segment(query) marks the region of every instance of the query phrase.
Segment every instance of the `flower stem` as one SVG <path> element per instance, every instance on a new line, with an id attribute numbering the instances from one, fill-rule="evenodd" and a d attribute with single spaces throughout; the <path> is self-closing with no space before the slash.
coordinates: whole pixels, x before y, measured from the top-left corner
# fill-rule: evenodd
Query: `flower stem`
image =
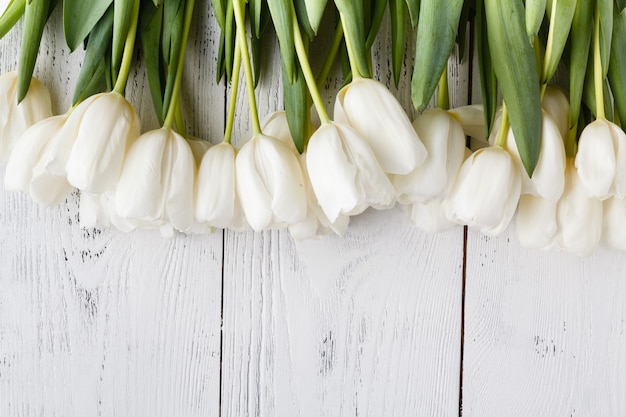
<path id="1" fill-rule="evenodd" d="M 450 106 L 449 101 L 448 76 L 447 68 L 444 68 L 444 70 L 439 81 L 438 89 L 437 94 L 437 107 L 444 110 L 448 110 Z"/>
<path id="2" fill-rule="evenodd" d="M 596 119 L 606 119 L 604 108 L 603 81 L 600 46 L 600 22 L 597 2 L 596 4 L 594 22 L 594 47 L 593 51 L 594 55 L 594 87 L 596 106 Z"/>
<path id="3" fill-rule="evenodd" d="M 193 15 L 195 0 L 186 0 L 185 7 L 184 23 L 181 43 L 180 46 L 179 57 L 174 84 L 172 92 L 172 99 L 167 111 L 166 117 L 163 124 L 163 127 L 171 128 L 175 120 L 178 103 L 180 99 L 180 91 L 182 80 L 184 65 L 184 61 L 187 43 Z"/>
<path id="4" fill-rule="evenodd" d="M 344 37 L 343 30 L 343 26 L 339 20 L 334 36 L 333 41 L 329 49 L 326 59 L 317 79 L 317 87 L 321 90 L 331 69 L 333 64 L 335 60 L 342 41 Z"/>
<path id="5" fill-rule="evenodd" d="M 349 33 L 346 32 L 344 38 L 345 38 L 347 53 L 348 51 L 348 56 L 352 73 L 352 78 L 354 79 L 359 78 L 363 78 L 363 76 L 359 71 L 358 67 L 352 46 L 352 41 L 349 36 Z M 340 17 L 342 25 L 345 29 L 345 18 L 343 14 L 344 13 L 340 13 Z"/>
<path id="6" fill-rule="evenodd" d="M 10 2 L 5 10 L 2 14 L 0 18 L 0 38 L 2 38 L 8 33 L 24 14 L 26 5 L 26 0 L 15 0 Z"/>
<path id="7" fill-rule="evenodd" d="M 317 84 L 310 65 L 298 23 L 295 17 L 295 10 L 292 3 L 292 21 L 294 36 L 294 40 L 296 52 L 303 74 L 314 104 L 322 123 L 330 122 L 330 118 L 325 108 L 318 89 Z"/>
<path id="8" fill-rule="evenodd" d="M 176 109 L 176 114 L 175 118 L 176 128 L 177 132 L 183 136 L 184 137 L 186 137 L 186 131 L 184 123 L 184 118 L 181 105 L 180 100 L 177 102 Z"/>
<path id="9" fill-rule="evenodd" d="M 233 130 L 238 90 L 240 73 L 241 59 L 241 50 L 238 41 L 239 35 L 236 34 L 234 54 L 233 69 L 231 87 L 228 106 L 228 119 L 227 117 L 225 132 L 223 141 L 230 144 Z"/>
<path id="10" fill-rule="evenodd" d="M 244 14 L 244 0 L 233 0 L 234 12 L 235 17 L 237 34 L 236 41 L 239 45 L 241 53 L 243 56 L 243 62 L 249 107 L 251 117 L 252 127 L 255 134 L 260 134 L 261 130 L 255 94 L 253 74 L 246 36 L 246 32 Z"/>
<path id="11" fill-rule="evenodd" d="M 508 132 L 510 126 L 509 121 L 507 107 L 504 101 L 502 104 L 502 111 L 501 122 L 500 127 L 495 145 L 500 147 L 504 147 L 507 138 Z"/>
<path id="12" fill-rule="evenodd" d="M 140 0 L 134 0 L 133 10 L 131 17 L 131 22 L 125 42 L 124 50 L 122 60 L 116 82 L 113 90 L 118 93 L 123 95 L 124 93 L 131 67 L 137 30 L 138 21 L 140 4 Z"/>

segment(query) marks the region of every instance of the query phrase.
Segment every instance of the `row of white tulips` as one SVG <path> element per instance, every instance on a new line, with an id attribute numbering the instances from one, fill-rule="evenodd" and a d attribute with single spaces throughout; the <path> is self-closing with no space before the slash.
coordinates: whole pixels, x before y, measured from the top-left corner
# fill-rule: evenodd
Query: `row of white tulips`
<path id="1" fill-rule="evenodd" d="M 517 211 L 517 232 L 524 247 L 565 250 L 582 256 L 591 254 L 599 245 L 626 250 L 626 176 L 626 136 L 619 126 L 600 119 L 584 128 L 575 160 L 566 159 L 563 138 L 567 134 L 569 111 L 566 96 L 557 88 L 548 88 L 544 98 L 543 139 L 539 163 L 531 179 L 523 168 L 510 130 L 505 146 L 488 145 L 472 153 L 466 146 L 466 136 L 485 137 L 481 106 L 467 106 L 448 111 L 429 109 L 411 123 L 398 102 L 386 88 L 374 80 L 358 78 L 338 93 L 333 121 L 322 123 L 311 137 L 306 151 L 299 155 L 291 138 L 285 115 L 281 112 L 270 114 L 262 124 L 263 134 L 251 135 L 239 149 L 226 142 L 212 146 L 207 141 L 185 138 L 172 130 L 163 128 L 141 134 L 140 122 L 131 104 L 118 93 L 102 93 L 89 98 L 65 115 L 52 116 L 48 90 L 35 79 L 27 98 L 19 105 L 15 105 L 15 72 L 0 76 L 0 105 L 8 110 L 0 116 L 0 158 L 6 161 L 5 189 L 27 192 L 35 202 L 51 206 L 63 201 L 74 188 L 80 189 L 80 216 L 83 227 L 112 226 L 124 231 L 157 228 L 165 235 L 176 233 L 205 233 L 220 228 L 265 230 L 287 228 L 299 240 L 332 232 L 343 235 L 351 217 L 369 208 L 386 209 L 398 203 L 408 206 L 413 224 L 427 232 L 438 232 L 465 224 L 493 237 L 504 231 Z M 491 139 L 498 133 L 498 120 Z"/>

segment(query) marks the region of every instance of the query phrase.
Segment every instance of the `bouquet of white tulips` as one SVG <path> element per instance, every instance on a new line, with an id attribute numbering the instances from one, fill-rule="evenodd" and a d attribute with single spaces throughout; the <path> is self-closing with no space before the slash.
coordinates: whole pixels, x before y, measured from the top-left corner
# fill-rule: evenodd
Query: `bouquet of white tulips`
<path id="1" fill-rule="evenodd" d="M 600 245 L 626 251 L 626 136 L 619 120 L 626 120 L 626 0 L 333 0 L 212 0 L 211 5 L 220 27 L 218 78 L 231 84 L 231 101 L 222 143 L 214 144 L 186 132 L 180 94 L 188 35 L 196 7 L 195 0 L 11 0 L 0 20 L 1 38 L 23 17 L 22 48 L 16 70 L 0 77 L 0 161 L 6 162 L 5 189 L 26 192 L 39 204 L 56 205 L 78 188 L 83 226 L 111 226 L 125 231 L 155 227 L 163 233 L 208 233 L 218 228 L 265 230 L 287 228 L 299 240 L 329 233 L 344 234 L 351 217 L 369 208 L 384 209 L 405 204 L 416 227 L 432 233 L 463 224 L 489 235 L 499 235 L 517 214 L 517 229 L 522 245 L 533 248 L 566 250 L 582 256 L 591 254 Z M 49 90 L 32 76 L 44 27 L 55 7 L 62 8 L 65 39 L 69 49 L 86 48 L 71 108 L 63 115 L 52 115 Z M 447 64 L 456 42 L 462 52 L 468 32 L 477 48 L 483 104 L 450 109 L 448 103 Z M 396 84 L 407 61 L 412 65 L 411 97 L 418 116 L 413 122 L 388 88 L 372 78 L 371 50 L 386 12 L 390 15 L 392 73 Z M 259 118 L 254 91 L 262 70 L 263 46 L 270 31 L 278 37 L 285 108 Z M 125 98 L 129 71 L 138 50 L 142 56 L 160 129 L 143 132 L 132 104 Z M 231 145 L 242 66 L 252 129 L 239 148 Z M 342 62 L 344 86 L 337 94 L 332 116 L 326 110 L 320 92 L 336 60 Z M 322 26 L 335 28 L 332 43 L 323 55 L 309 47 Z M 324 64 L 316 74 L 310 66 L 311 55 Z M 472 136 L 486 145 L 473 151 L 468 148 Z M 415 42 L 415 54 L 406 59 L 408 41 Z M 428 108 L 435 92 L 437 107 Z M 560 84 L 552 79 L 560 67 Z"/>

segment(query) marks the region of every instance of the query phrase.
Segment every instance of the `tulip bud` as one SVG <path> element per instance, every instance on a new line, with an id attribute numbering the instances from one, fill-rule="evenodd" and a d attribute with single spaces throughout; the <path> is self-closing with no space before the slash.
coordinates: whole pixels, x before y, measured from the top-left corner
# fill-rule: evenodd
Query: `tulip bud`
<path id="1" fill-rule="evenodd" d="M 391 179 L 396 189 L 398 201 L 403 203 L 420 202 L 424 203 L 444 195 L 454 181 L 464 158 L 466 137 L 461 127 L 446 111 L 439 109 L 430 109 L 417 117 L 413 125 L 425 145 L 428 152 L 428 156 L 425 163 L 409 174 L 402 176 L 395 176 Z"/>
<path id="2" fill-rule="evenodd" d="M 187 140 L 171 129 L 163 128 L 144 133 L 131 146 L 125 160 L 115 196 L 117 212 L 121 217 L 154 227 L 160 227 L 168 224 L 180 231 L 187 231 L 193 223 L 195 167 L 194 156 Z"/>
<path id="3" fill-rule="evenodd" d="M 531 178 L 528 174 L 521 161 L 515 139 L 512 129 L 510 129 L 507 136 L 506 147 L 514 158 L 513 159 L 520 171 L 522 182 L 522 194 L 532 194 L 553 202 L 557 201 L 563 193 L 565 164 L 566 157 L 563 138 L 560 133 L 558 128 L 552 117 L 543 111 L 542 126 L 542 138 L 538 162 Z"/>
<path id="4" fill-rule="evenodd" d="M 28 128 L 41 120 L 52 116 L 51 101 L 50 94 L 45 85 L 35 78 L 32 78 L 31 84 L 28 92 L 22 102 L 18 104 L 17 97 L 17 84 L 18 76 L 16 71 L 14 71 L 0 75 L 0 119 L 0 162 L 6 162 L 17 140 Z"/>
<path id="5" fill-rule="evenodd" d="M 626 199 L 621 199 L 614 197 L 603 201 L 603 220 L 602 245 L 607 248 L 626 251 Z"/>
<path id="6" fill-rule="evenodd" d="M 43 119 L 26 130 L 16 143 L 7 164 L 5 179 L 5 185 L 7 190 L 28 192 L 32 199 L 39 204 L 47 206 L 56 205 L 62 201 L 69 195 L 73 188 L 67 181 L 63 164 L 57 164 L 57 157 L 64 153 L 62 149 L 67 150 L 67 146 L 64 146 L 61 133 L 67 119 L 65 115 Z"/>
<path id="7" fill-rule="evenodd" d="M 594 252 L 600 241 L 602 229 L 603 215 L 602 202 L 594 198 L 589 198 L 586 194 L 583 184 L 571 160 L 568 160 L 565 173 L 565 187 L 564 192 L 557 206 L 557 220 L 559 232 L 558 237 L 558 247 L 580 256 L 588 256 Z"/>
<path id="8" fill-rule="evenodd" d="M 377 208 L 387 208 L 393 205 L 395 197 L 395 191 L 389 179 L 385 174 L 372 151 L 363 138 L 353 129 L 349 126 L 333 122 L 329 122 L 322 125 L 312 136 L 308 144 L 306 162 L 313 189 L 319 203 L 330 222 L 335 222 L 342 215 L 355 215 L 360 213 L 370 206 Z"/>
<path id="9" fill-rule="evenodd" d="M 609 121 L 602 119 L 597 119 L 585 127 L 581 133 L 575 163 L 582 187 L 588 197 L 603 200 L 615 195 L 619 198 L 626 197 L 626 135 L 620 127 Z"/>
<path id="10" fill-rule="evenodd" d="M 517 212 L 517 232 L 519 241 L 522 247 L 529 248 L 547 250 L 553 247 L 556 234 L 558 229 L 556 216 L 557 206 L 557 202 L 548 200 L 534 195 L 527 194 L 520 197 Z"/>
<path id="11" fill-rule="evenodd" d="M 473 105 L 467 105 L 448 110 L 448 113 L 459 123 L 463 130 L 465 135 L 484 142 L 487 136 L 486 133 L 483 104 L 475 104 Z"/>
<path id="12" fill-rule="evenodd" d="M 76 107 L 70 114 L 67 125 L 73 129 L 64 133 L 74 138 L 74 143 L 66 165 L 68 181 L 78 189 L 93 193 L 101 193 L 115 186 L 120 176 L 126 151 L 140 134 L 140 121 L 132 106 L 123 96 L 116 92 L 96 94 L 90 97 Z"/>
<path id="13" fill-rule="evenodd" d="M 341 90 L 337 96 L 334 111 L 335 122 L 349 125 L 367 142 L 385 172 L 392 174 L 407 174 L 423 164 L 427 155 L 426 149 L 412 126 L 408 117 L 400 104 L 390 91 L 380 83 L 374 80 L 365 78 L 357 78 Z"/>
<path id="14" fill-rule="evenodd" d="M 270 228 L 278 228 L 302 221 L 306 215 L 306 198 L 302 171 L 295 154 L 281 141 L 273 137 L 260 134 L 255 134 L 252 139 L 242 146 L 236 158 L 236 190 L 247 221 L 254 230 L 258 231 Z"/>
<path id="15" fill-rule="evenodd" d="M 448 218 L 452 221 L 480 229 L 483 233 L 493 236 L 500 234 L 509 224 L 515 212 L 521 191 L 521 180 L 520 173 L 515 165 L 511 156 L 505 149 L 495 146 L 481 149 L 473 153 L 463 164 L 446 200 L 446 211 Z"/>
<path id="16" fill-rule="evenodd" d="M 569 102 L 564 92 L 561 88 L 550 85 L 548 85 L 545 90 L 542 102 L 542 107 L 545 112 L 550 115 L 558 128 L 562 138 L 566 138 L 568 134 L 570 113 Z"/>

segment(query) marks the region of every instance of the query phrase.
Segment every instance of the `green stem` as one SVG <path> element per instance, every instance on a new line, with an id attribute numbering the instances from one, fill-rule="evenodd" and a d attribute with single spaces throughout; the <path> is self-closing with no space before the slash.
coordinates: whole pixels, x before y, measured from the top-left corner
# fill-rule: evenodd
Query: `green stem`
<path id="1" fill-rule="evenodd" d="M 363 78 L 363 76 L 359 71 L 358 67 L 352 46 L 352 43 L 348 33 L 345 33 L 345 42 L 351 69 L 352 71 L 352 78 L 354 79 L 359 78 Z M 344 13 L 340 13 L 341 25 L 345 27 L 345 18 L 343 14 Z"/>
<path id="2" fill-rule="evenodd" d="M 596 119 L 606 119 L 604 108 L 604 99 L 601 58 L 600 47 L 600 22 L 597 2 L 596 4 L 594 22 L 594 87 L 596 106 Z"/>
<path id="3" fill-rule="evenodd" d="M 555 30 L 556 14 L 557 1 L 553 1 L 551 14 L 553 18 L 550 21 L 548 36 L 546 44 L 546 48 L 544 56 L 543 67 L 541 75 L 541 83 L 546 84 L 549 80 L 547 79 L 551 56 L 553 52 L 554 34 Z"/>
<path id="4" fill-rule="evenodd" d="M 119 73 L 113 90 L 118 93 L 123 95 L 127 82 L 131 67 L 137 30 L 138 20 L 140 5 L 140 0 L 135 0 L 131 17 L 131 24 L 126 38 L 122 60 Z"/>
<path id="5" fill-rule="evenodd" d="M 503 101 L 502 106 L 502 111 L 501 122 L 500 127 L 495 145 L 501 147 L 505 146 L 509 128 L 510 127 L 507 108 L 505 103 Z"/>
<path id="6" fill-rule="evenodd" d="M 185 7 L 184 23 L 181 43 L 180 47 L 178 65 L 176 70 L 176 74 L 172 91 L 172 99 L 169 105 L 163 125 L 163 127 L 172 128 L 176 115 L 179 99 L 180 101 L 180 91 L 182 80 L 184 65 L 184 61 L 187 43 L 193 15 L 195 0 L 186 0 Z"/>
<path id="7" fill-rule="evenodd" d="M 229 99 L 228 116 L 226 124 L 225 132 L 223 141 L 230 144 L 234 125 L 235 114 L 239 82 L 241 61 L 241 50 L 238 43 L 239 34 L 236 34 L 234 56 L 233 70 L 230 95 Z"/>
<path id="8" fill-rule="evenodd" d="M 26 5 L 26 0 L 15 0 L 9 3 L 9 4 L 0 18 L 0 39 L 4 37 L 8 33 L 24 14 Z"/>
<path id="9" fill-rule="evenodd" d="M 343 27 L 340 20 L 337 25 L 337 26 L 333 40 L 328 52 L 326 59 L 317 79 L 317 87 L 321 90 L 323 86 L 335 60 L 343 39 L 344 37 L 343 31 Z"/>
<path id="10" fill-rule="evenodd" d="M 182 110 L 182 108 L 180 100 L 176 103 L 176 108 L 175 123 L 177 132 L 183 136 L 184 137 L 186 137 L 186 131 L 184 123 L 184 118 Z"/>
<path id="11" fill-rule="evenodd" d="M 244 0 L 233 0 L 235 18 L 237 29 L 237 36 L 236 40 L 240 47 L 243 58 L 243 63 L 250 111 L 253 130 L 255 134 L 260 134 L 261 130 L 256 101 L 254 86 L 254 80 L 246 36 L 246 32 L 244 14 Z"/>
<path id="12" fill-rule="evenodd" d="M 448 68 L 444 68 L 444 70 L 439 81 L 438 89 L 437 94 L 437 107 L 444 110 L 448 110 L 450 108 L 449 99 L 448 76 L 447 69 Z"/>
<path id="13" fill-rule="evenodd" d="M 294 34 L 294 40 L 296 52 L 308 88 L 314 104 L 322 123 L 330 122 L 330 118 L 324 106 L 323 101 L 320 95 L 318 87 L 310 65 L 298 23 L 295 17 L 295 10 L 292 3 L 292 22 Z"/>

